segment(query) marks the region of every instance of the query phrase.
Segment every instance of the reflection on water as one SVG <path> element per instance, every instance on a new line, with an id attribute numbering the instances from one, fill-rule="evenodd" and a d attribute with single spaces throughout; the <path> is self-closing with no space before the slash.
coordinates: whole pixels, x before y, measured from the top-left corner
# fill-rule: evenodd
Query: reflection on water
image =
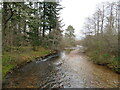
<path id="1" fill-rule="evenodd" d="M 3 82 L 3 87 L 19 88 L 23 87 L 21 88 L 69 88 L 69 87 L 73 88 L 77 88 L 94 87 L 92 88 L 100 87 L 104 88 L 104 87 L 108 88 L 109 87 L 117 87 L 118 81 L 118 74 L 117 74 L 102 66 L 99 66 L 92 63 L 88 61 L 86 56 L 84 54 L 80 53 L 80 48 L 73 48 L 76 50 L 68 50 L 61 52 L 59 57 L 55 56 L 52 56 L 42 60 L 34 61 L 22 67 L 21 69 L 17 70 L 16 70 L 12 73 L 6 76 L 5 80 Z"/>

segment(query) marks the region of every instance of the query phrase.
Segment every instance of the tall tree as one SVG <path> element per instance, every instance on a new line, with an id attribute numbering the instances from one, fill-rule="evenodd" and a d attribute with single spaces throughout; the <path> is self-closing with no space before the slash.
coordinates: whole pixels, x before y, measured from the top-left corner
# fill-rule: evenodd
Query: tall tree
<path id="1" fill-rule="evenodd" d="M 67 44 L 71 46 L 75 45 L 75 35 L 74 30 L 76 30 L 72 27 L 74 26 L 69 25 L 66 30 L 65 32 L 65 36 L 66 42 L 69 43 Z"/>

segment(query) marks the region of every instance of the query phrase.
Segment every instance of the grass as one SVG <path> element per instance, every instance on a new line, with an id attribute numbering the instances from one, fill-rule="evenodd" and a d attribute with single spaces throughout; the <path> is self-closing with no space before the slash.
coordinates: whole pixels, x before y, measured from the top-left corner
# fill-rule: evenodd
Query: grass
<path id="1" fill-rule="evenodd" d="M 13 51 L 11 52 L 5 52 L 2 57 L 2 77 L 4 78 L 7 73 L 9 72 L 18 65 L 25 63 L 23 62 L 28 62 L 34 60 L 35 60 L 35 58 L 47 55 L 53 52 L 52 50 L 46 49 L 42 47 L 38 47 L 37 50 L 38 51 L 34 51 L 30 48 L 32 47 L 13 47 Z"/>
<path id="2" fill-rule="evenodd" d="M 97 64 L 106 66 L 112 70 L 113 70 L 118 73 L 120 73 L 120 65 L 118 64 L 120 59 L 116 56 L 115 56 L 110 53 L 101 52 L 97 50 L 96 51 L 92 50 L 94 51 L 87 51 L 87 55 L 92 59 L 90 60 Z"/>

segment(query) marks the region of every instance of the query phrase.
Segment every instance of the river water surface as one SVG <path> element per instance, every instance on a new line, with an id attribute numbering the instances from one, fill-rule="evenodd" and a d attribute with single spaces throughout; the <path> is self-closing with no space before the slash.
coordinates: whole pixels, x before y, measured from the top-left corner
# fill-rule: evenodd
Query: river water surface
<path id="1" fill-rule="evenodd" d="M 114 88 L 118 87 L 119 81 L 118 82 L 118 77 L 120 77 L 120 75 L 102 66 L 96 65 L 89 61 L 87 56 L 86 56 L 82 53 L 80 48 L 73 48 L 75 49 L 69 52 L 69 53 L 65 51 L 61 52 L 60 57 L 51 58 L 35 61 L 32 62 L 28 64 L 17 70 L 16 70 L 12 73 L 8 74 L 3 82 L 3 88 Z"/>

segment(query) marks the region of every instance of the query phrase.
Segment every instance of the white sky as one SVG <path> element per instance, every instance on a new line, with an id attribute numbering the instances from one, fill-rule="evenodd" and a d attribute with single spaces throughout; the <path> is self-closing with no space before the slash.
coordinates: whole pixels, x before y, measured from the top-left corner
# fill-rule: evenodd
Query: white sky
<path id="1" fill-rule="evenodd" d="M 76 38 L 79 39 L 83 36 L 82 34 L 82 30 L 81 32 L 84 22 L 85 22 L 85 18 L 88 17 L 94 13 L 96 8 L 96 5 L 103 2 L 108 1 L 117 1 L 115 0 L 62 0 L 61 4 L 64 8 L 65 7 L 62 11 L 61 9 L 61 17 L 63 20 L 62 22 L 66 25 L 62 28 L 65 29 L 66 29 L 68 25 L 72 25 L 75 29 Z"/>

